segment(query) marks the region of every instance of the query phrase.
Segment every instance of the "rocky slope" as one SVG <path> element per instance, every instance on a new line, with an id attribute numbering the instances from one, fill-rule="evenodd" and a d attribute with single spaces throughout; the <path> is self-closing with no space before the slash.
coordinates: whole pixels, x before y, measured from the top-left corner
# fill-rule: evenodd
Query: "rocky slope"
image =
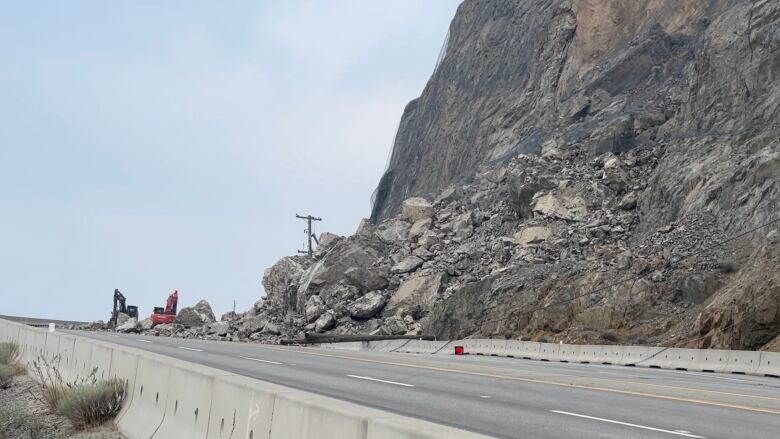
<path id="1" fill-rule="evenodd" d="M 780 348 L 780 277 L 776 223 L 709 250 L 717 242 L 778 218 L 780 162 L 780 5 L 777 1 L 676 0 L 541 0 L 536 2 L 475 0 L 464 1 L 452 23 L 446 54 L 420 97 L 405 108 L 388 169 L 377 190 L 371 224 L 323 252 L 317 262 L 284 260 L 265 275 L 268 302 L 309 321 L 322 312 L 334 318 L 313 329 L 352 332 L 402 332 L 401 320 L 412 333 L 421 330 L 445 337 L 485 335 L 520 336 L 578 342 L 646 342 L 722 348 Z M 370 319 L 356 316 L 349 307 L 364 294 L 381 295 L 387 304 Z M 387 281 L 361 286 L 356 269 Z M 405 200 L 412 197 L 439 199 L 427 210 Z M 632 280 L 608 287 L 624 277 Z"/>
<path id="2" fill-rule="evenodd" d="M 312 331 L 323 333 L 428 334 L 444 337 L 500 336 L 588 343 L 644 343 L 699 347 L 780 350 L 780 236 L 778 220 L 780 185 L 780 2 L 773 0 L 537 0 L 465 0 L 453 21 L 445 54 L 421 96 L 405 108 L 388 168 L 378 186 L 371 221 L 364 221 L 352 237 L 323 236 L 315 258 L 285 257 L 265 272 L 263 283 L 267 296 L 245 315 L 229 315 L 201 326 L 162 328 L 168 334 L 220 339 L 274 341 Z"/>

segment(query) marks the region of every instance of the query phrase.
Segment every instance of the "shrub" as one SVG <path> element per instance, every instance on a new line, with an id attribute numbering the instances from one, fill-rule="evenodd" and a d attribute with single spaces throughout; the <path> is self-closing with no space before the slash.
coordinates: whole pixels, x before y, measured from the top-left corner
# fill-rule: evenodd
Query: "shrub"
<path id="1" fill-rule="evenodd" d="M 608 341 L 613 343 L 618 341 L 618 338 L 613 332 L 607 331 L 601 333 L 601 339 Z"/>
<path id="2" fill-rule="evenodd" d="M 62 396 L 59 402 L 59 412 L 64 416 L 70 419 L 76 428 L 81 429 L 99 426 L 115 416 L 120 409 L 124 395 L 124 383 L 118 379 L 114 379 L 88 384 L 83 384 L 69 388 Z"/>
<path id="3" fill-rule="evenodd" d="M 4 342 L 0 344 L 0 364 L 9 365 L 17 361 L 19 357 L 19 348 L 17 344 L 12 342 Z"/>
<path id="4" fill-rule="evenodd" d="M 4 364 L 0 364 L 0 389 L 6 389 L 10 387 L 12 383 L 14 375 L 16 375 L 14 367 Z"/>

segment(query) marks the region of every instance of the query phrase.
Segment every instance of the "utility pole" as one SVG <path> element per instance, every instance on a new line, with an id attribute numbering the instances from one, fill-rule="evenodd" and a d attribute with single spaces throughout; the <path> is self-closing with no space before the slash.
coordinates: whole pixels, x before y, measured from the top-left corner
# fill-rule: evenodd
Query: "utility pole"
<path id="1" fill-rule="evenodd" d="M 322 221 L 321 218 L 314 217 L 310 215 L 303 216 L 296 214 L 296 218 L 302 219 L 307 221 L 307 228 L 304 230 L 307 236 L 308 244 L 308 250 L 298 250 L 298 253 L 304 254 L 308 254 L 310 258 L 313 257 L 312 239 L 318 244 L 319 244 L 315 235 L 313 231 L 312 224 L 313 221 Z"/>

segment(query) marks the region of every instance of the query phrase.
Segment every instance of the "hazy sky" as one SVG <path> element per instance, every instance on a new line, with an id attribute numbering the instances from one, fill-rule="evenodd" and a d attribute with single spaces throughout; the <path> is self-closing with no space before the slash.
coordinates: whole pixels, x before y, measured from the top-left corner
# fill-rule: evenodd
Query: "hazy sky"
<path id="1" fill-rule="evenodd" d="M 319 230 L 349 235 L 369 212 L 369 197 L 379 179 L 404 105 L 421 92 L 432 70 L 459 0 L 313 1 L 0 1 L 0 314 L 83 320 L 108 319 L 114 287 L 120 289 L 145 317 L 175 289 L 180 291 L 180 308 L 205 297 L 218 316 L 236 305 L 242 312 L 264 293 L 260 282 L 264 269 L 302 246 L 304 224 L 293 215 L 310 213 L 324 218 Z"/>

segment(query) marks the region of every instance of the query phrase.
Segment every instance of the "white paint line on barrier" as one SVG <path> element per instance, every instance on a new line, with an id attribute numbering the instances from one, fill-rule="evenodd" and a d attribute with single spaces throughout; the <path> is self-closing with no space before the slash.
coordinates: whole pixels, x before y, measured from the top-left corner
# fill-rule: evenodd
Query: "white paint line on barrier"
<path id="1" fill-rule="evenodd" d="M 414 385 L 410 384 L 403 383 L 378 379 L 370 377 L 361 376 L 353 375 L 347 375 L 348 377 L 365 380 L 380 382 L 395 385 L 407 387 L 415 387 Z"/>
<path id="2" fill-rule="evenodd" d="M 686 431 L 680 430 L 673 431 L 630 423 L 602 418 L 562 411 L 554 410 L 550 410 L 551 412 L 564 415 L 577 417 L 592 420 L 615 424 L 620 425 L 642 429 L 659 432 L 699 439 L 704 439 L 704 437 L 696 435 Z"/>
<path id="3" fill-rule="evenodd" d="M 192 348 L 180 346 L 177 348 L 181 349 L 198 352 L 203 352 L 203 350 L 202 349 Z"/>
<path id="4" fill-rule="evenodd" d="M 242 356 L 239 358 L 241 358 L 252 361 L 266 363 L 278 365 L 283 365 L 283 363 L 274 361 L 260 359 L 248 357 L 244 357 Z"/>
<path id="5" fill-rule="evenodd" d="M 137 341 L 147 343 L 152 343 L 152 341 L 140 339 L 134 339 Z"/>

